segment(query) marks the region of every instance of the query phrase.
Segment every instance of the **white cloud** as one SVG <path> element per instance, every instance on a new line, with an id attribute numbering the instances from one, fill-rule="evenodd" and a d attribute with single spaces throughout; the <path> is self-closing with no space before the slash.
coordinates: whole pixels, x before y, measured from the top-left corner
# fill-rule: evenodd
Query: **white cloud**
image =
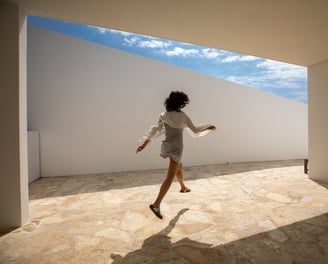
<path id="1" fill-rule="evenodd" d="M 193 44 L 187 43 L 179 43 L 187 48 L 177 47 L 172 47 L 173 44 L 172 41 L 159 39 L 160 38 L 149 36 L 143 36 L 131 33 L 116 30 L 93 26 L 88 26 L 95 29 L 100 33 L 104 34 L 107 32 L 113 34 L 119 34 L 126 37 L 122 40 L 124 44 L 130 46 L 137 46 L 141 48 L 161 49 L 161 53 L 167 56 L 174 57 L 172 56 L 183 57 L 196 57 L 210 59 L 215 59 L 220 56 L 222 52 L 216 49 L 210 48 L 204 48 L 200 50 L 195 48 Z"/>
<path id="2" fill-rule="evenodd" d="M 273 89 L 277 89 L 300 90 L 306 90 L 306 88 L 304 88 L 304 81 L 306 80 L 294 78 L 292 77 L 288 78 L 280 77 L 274 77 L 269 74 L 271 73 L 259 73 L 258 75 L 254 76 L 228 76 L 227 80 L 238 83 L 248 86 L 252 87 L 265 88 L 271 87 Z"/>
<path id="3" fill-rule="evenodd" d="M 136 36 L 133 36 L 129 38 L 127 37 L 124 38 L 124 43 L 128 45 L 129 46 L 135 45 L 140 39 L 140 38 Z"/>
<path id="4" fill-rule="evenodd" d="M 180 56 L 184 57 L 191 56 L 195 56 L 199 55 L 199 51 L 195 49 L 186 49 L 179 47 L 175 47 L 174 50 L 164 50 L 163 52 L 168 56 Z"/>
<path id="5" fill-rule="evenodd" d="M 189 46 L 194 46 L 194 44 L 183 42 L 179 42 L 180 45 Z"/>
<path id="6" fill-rule="evenodd" d="M 208 59 L 215 59 L 220 56 L 220 52 L 219 54 L 218 50 L 209 48 L 204 48 L 206 49 L 202 49 L 202 56 Z"/>
<path id="7" fill-rule="evenodd" d="M 144 48 L 166 48 L 172 45 L 171 44 L 171 43 L 167 41 L 164 41 L 153 39 L 149 40 L 145 40 L 141 41 L 138 42 L 138 46 Z"/>
<path id="8" fill-rule="evenodd" d="M 271 79 L 275 79 L 294 80 L 302 80 L 306 81 L 307 79 L 307 71 L 306 67 L 284 63 L 279 62 L 270 60 L 264 60 L 260 62 L 256 64 L 256 67 L 264 69 L 267 73 L 268 77 Z"/>
<path id="9" fill-rule="evenodd" d="M 253 56 L 247 55 L 232 55 L 234 56 L 229 56 L 221 60 L 221 62 L 225 63 L 238 62 L 254 61 L 260 59 L 258 58 Z"/>
<path id="10" fill-rule="evenodd" d="M 262 75 L 258 75 L 260 76 L 230 76 L 226 79 L 228 80 L 237 83 L 252 87 L 260 87 L 264 85 L 267 80 L 267 77 Z"/>
<path id="11" fill-rule="evenodd" d="M 122 31 L 117 30 L 109 29 L 110 32 L 114 34 L 119 34 L 125 36 L 129 36 L 134 35 L 134 34 Z"/>
<path id="12" fill-rule="evenodd" d="M 226 63 L 234 62 L 238 60 L 239 56 L 233 55 L 235 56 L 229 56 L 221 60 L 221 62 Z"/>
<path id="13" fill-rule="evenodd" d="M 246 76 L 229 76 L 227 79 L 230 81 L 238 83 L 244 85 L 274 92 L 278 94 L 283 94 L 287 97 L 303 102 L 307 102 L 307 86 L 306 88 L 307 74 L 305 67 L 268 60 L 262 60 L 255 65 L 259 70 L 258 75 Z"/>
<path id="14" fill-rule="evenodd" d="M 96 27 L 98 31 L 102 34 L 106 33 L 108 30 L 108 29 L 100 27 Z"/>
<path id="15" fill-rule="evenodd" d="M 259 59 L 259 58 L 249 55 L 245 55 L 247 56 L 240 56 L 240 61 L 254 61 Z"/>
<path id="16" fill-rule="evenodd" d="M 283 96 L 306 103 L 308 99 L 307 98 L 307 70 L 305 67 L 269 60 L 264 59 L 260 59 L 256 64 L 257 71 L 256 75 L 246 76 L 239 75 L 235 76 L 229 76 L 227 79 L 230 81 L 238 83 L 244 85 L 257 88 L 264 90 L 270 91 Z M 230 56 L 229 59 L 232 60 L 236 60 L 241 59 Z"/>
<path id="17" fill-rule="evenodd" d="M 95 29 L 101 34 L 104 34 L 108 32 L 110 33 L 123 35 L 124 36 L 129 36 L 134 34 L 132 34 L 127 32 L 116 30 L 106 28 L 97 26 L 87 25 L 87 27 Z"/>

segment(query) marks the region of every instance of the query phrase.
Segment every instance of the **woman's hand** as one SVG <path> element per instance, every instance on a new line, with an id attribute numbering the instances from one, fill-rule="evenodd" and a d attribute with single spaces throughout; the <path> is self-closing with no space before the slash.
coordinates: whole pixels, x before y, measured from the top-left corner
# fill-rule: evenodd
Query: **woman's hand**
<path id="1" fill-rule="evenodd" d="M 142 145 L 137 148 L 136 153 L 140 152 L 141 151 L 145 148 L 149 141 L 150 140 L 146 140 Z"/>

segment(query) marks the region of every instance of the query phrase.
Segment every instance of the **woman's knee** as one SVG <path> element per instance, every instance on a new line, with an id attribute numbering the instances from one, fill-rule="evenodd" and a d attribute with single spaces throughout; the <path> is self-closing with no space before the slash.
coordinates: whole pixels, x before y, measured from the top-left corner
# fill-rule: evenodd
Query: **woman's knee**
<path id="1" fill-rule="evenodd" d="M 169 171 L 175 174 L 176 172 L 179 168 L 179 163 L 178 163 L 171 158 L 170 157 Z"/>
<path id="2" fill-rule="evenodd" d="M 177 173 L 180 174 L 182 173 L 182 163 L 179 163 L 177 169 Z"/>

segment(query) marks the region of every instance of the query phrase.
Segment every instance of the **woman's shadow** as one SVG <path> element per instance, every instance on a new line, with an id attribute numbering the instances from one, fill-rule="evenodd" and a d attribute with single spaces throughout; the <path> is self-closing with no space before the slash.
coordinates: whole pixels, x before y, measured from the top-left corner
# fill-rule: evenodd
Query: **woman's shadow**
<path id="1" fill-rule="evenodd" d="M 190 209 L 181 209 L 178 213 L 169 223 L 166 227 L 156 234 L 153 235 L 144 240 L 143 244 L 141 248 L 135 251 L 128 253 L 125 257 L 119 256 L 121 255 L 112 254 L 111 257 L 113 259 L 113 263 L 117 264 L 120 263 L 154 263 L 155 260 L 162 259 L 163 255 L 166 255 L 170 250 L 172 246 L 171 240 L 168 234 L 173 230 L 181 215 Z"/>
<path id="2" fill-rule="evenodd" d="M 116 254 L 112 254 L 111 257 L 113 261 L 112 263 L 118 264 L 125 263 L 125 264 L 154 263 L 209 263 L 208 261 L 214 257 L 214 259 L 221 258 L 221 260 L 229 256 L 217 249 L 214 252 L 211 244 L 202 243 L 185 238 L 172 244 L 169 234 L 174 228 L 180 217 L 182 215 L 190 209 L 181 209 L 178 213 L 163 230 L 145 239 L 141 248 L 131 252 L 124 256 Z M 221 256 L 212 256 L 216 254 Z"/>
<path id="3" fill-rule="evenodd" d="M 119 255 L 111 254 L 112 263 L 118 264 L 163 263 L 185 264 L 188 263 L 194 264 L 215 263 L 234 264 L 239 263 L 299 263 L 328 263 L 327 237 L 328 231 L 328 213 L 303 220 L 271 230 L 259 233 L 223 244 L 213 246 L 213 245 L 192 240 L 186 237 L 176 242 L 172 243 L 169 235 L 178 222 L 180 216 L 184 214 L 188 209 L 183 209 L 169 222 L 168 226 L 156 234 L 151 236 L 145 240 L 141 248 L 131 252 L 123 257 Z M 213 235 L 220 236 L 219 232 Z"/>

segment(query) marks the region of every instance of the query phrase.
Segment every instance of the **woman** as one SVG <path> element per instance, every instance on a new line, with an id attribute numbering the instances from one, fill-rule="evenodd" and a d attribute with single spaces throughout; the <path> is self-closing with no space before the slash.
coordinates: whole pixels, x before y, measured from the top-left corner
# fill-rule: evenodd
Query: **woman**
<path id="1" fill-rule="evenodd" d="M 165 132 L 165 138 L 162 142 L 160 155 L 164 158 L 168 158 L 170 160 L 166 178 L 160 188 L 157 198 L 154 203 L 149 206 L 152 211 L 157 217 L 161 219 L 163 218 L 160 211 L 160 205 L 162 200 L 166 194 L 176 174 L 181 188 L 179 192 L 191 192 L 184 184 L 183 179 L 181 159 L 183 150 L 183 132 L 184 128 L 188 128 L 191 133 L 196 136 L 201 136 L 207 134 L 208 131 L 217 129 L 212 125 L 201 125 L 195 126 L 190 119 L 181 109 L 189 103 L 189 98 L 185 93 L 177 91 L 175 92 L 171 92 L 169 96 L 165 101 L 166 111 L 160 114 L 160 118 L 156 124 L 152 126 L 145 136 L 143 137 L 144 143 L 137 148 L 137 153 L 143 150 L 151 140 L 152 140 Z"/>

